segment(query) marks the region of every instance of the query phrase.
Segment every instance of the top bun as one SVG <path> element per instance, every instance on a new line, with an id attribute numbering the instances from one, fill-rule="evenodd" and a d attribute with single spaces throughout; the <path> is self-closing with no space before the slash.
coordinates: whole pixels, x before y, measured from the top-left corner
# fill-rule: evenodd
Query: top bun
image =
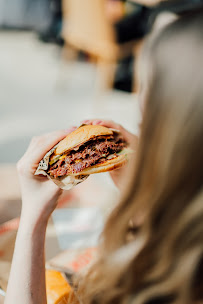
<path id="1" fill-rule="evenodd" d="M 98 136 L 111 135 L 113 134 L 113 131 L 108 128 L 98 125 L 85 125 L 80 127 L 66 136 L 58 145 L 55 151 L 55 155 L 60 155 L 66 152 L 71 150 L 77 146 L 79 146 L 88 141 Z"/>

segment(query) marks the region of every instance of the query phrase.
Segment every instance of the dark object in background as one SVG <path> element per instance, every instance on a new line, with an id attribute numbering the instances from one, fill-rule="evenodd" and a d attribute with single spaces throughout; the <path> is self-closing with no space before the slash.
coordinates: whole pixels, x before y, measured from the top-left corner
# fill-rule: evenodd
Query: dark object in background
<path id="1" fill-rule="evenodd" d="M 115 78 L 113 87 L 115 89 L 127 92 L 132 92 L 133 88 L 133 73 L 134 59 L 133 55 L 132 55 L 128 57 L 119 62 L 116 70 Z"/>
<path id="2" fill-rule="evenodd" d="M 203 0 L 164 0 L 166 1 L 161 1 L 154 9 L 156 15 L 157 15 L 162 12 L 166 11 L 174 13 L 181 16 L 182 15 L 193 12 L 197 11 L 202 8 L 203 8 Z"/>
<path id="3" fill-rule="evenodd" d="M 50 5 L 49 0 L 9 0 L 11 1 L 5 0 L 0 0 L 0 28 L 5 29 L 31 30 L 34 30 L 38 32 L 47 30 L 51 20 L 51 16 Z"/>
<path id="4" fill-rule="evenodd" d="M 63 45 L 64 43 L 64 41 L 61 36 L 62 24 L 62 1 L 60 0 L 49 0 L 50 3 L 51 19 L 49 26 L 46 30 L 40 33 L 39 38 L 41 40 L 44 42 L 51 43 L 55 43 L 59 45 Z"/>
<path id="5" fill-rule="evenodd" d="M 115 27 L 117 42 L 121 44 L 129 42 L 134 40 L 135 41 L 143 38 L 151 29 L 149 21 L 150 17 L 151 17 L 152 9 L 147 7 L 135 4 L 134 7 L 134 11 L 123 19 L 116 23 Z M 114 83 L 114 88 L 120 90 L 128 92 L 132 92 L 133 80 L 133 66 L 134 60 L 133 54 L 119 62 L 116 72 Z"/>
<path id="6" fill-rule="evenodd" d="M 128 15 L 121 20 L 115 24 L 115 27 L 117 42 L 121 44 L 127 42 L 134 40 L 137 40 L 142 38 L 147 34 L 150 29 L 149 24 L 149 20 L 152 10 L 152 9 L 143 6 L 137 5 L 135 5 L 135 7 L 134 12 L 129 15 Z"/>
<path id="7" fill-rule="evenodd" d="M 150 8 L 135 4 L 135 10 L 131 15 L 127 16 L 122 20 L 118 22 L 115 26 L 117 37 L 117 41 L 120 43 L 125 43 L 133 40 L 140 39 L 150 32 L 156 18 L 160 13 L 167 12 L 171 12 L 180 16 L 185 14 L 190 13 L 197 11 L 203 7 L 203 0 L 166 0 L 160 2 L 160 4 Z M 132 91 L 133 77 L 133 58 L 132 56 L 125 59 L 119 63 L 116 73 L 114 84 L 114 88 L 125 91 L 130 92 Z"/>
<path id="8" fill-rule="evenodd" d="M 42 41 L 56 43 L 60 45 L 63 45 L 63 40 L 60 35 L 61 35 L 62 21 L 62 9 L 61 0 L 4 0 L 0 0 L 0 29 L 31 30 L 36 31 L 39 35 L 39 37 Z"/>

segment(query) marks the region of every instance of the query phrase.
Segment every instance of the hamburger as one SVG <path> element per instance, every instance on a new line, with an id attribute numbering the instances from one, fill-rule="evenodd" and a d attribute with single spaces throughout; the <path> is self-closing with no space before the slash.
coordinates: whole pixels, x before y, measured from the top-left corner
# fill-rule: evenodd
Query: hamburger
<path id="1" fill-rule="evenodd" d="M 98 125 L 83 125 L 69 134 L 52 149 L 48 152 L 40 163 L 35 174 L 42 174 L 46 175 L 50 178 L 63 189 L 69 189 L 69 187 L 77 184 L 87 178 L 91 174 L 105 172 L 120 168 L 126 164 L 129 151 L 127 148 L 128 144 L 119 131 L 114 130 Z"/>

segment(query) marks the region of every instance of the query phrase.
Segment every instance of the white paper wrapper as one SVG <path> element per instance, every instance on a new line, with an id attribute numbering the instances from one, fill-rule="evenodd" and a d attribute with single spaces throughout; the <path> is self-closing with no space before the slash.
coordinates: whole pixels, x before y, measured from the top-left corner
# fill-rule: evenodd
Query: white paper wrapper
<path id="1" fill-rule="evenodd" d="M 47 171 L 50 157 L 55 150 L 58 144 L 52 148 L 49 152 L 48 151 L 42 160 L 41 160 L 35 173 L 35 175 L 42 175 L 46 176 L 50 179 L 60 188 L 65 190 L 69 190 L 73 188 L 73 187 L 87 179 L 87 178 L 89 175 L 81 177 L 79 176 L 71 176 L 71 175 L 64 177 L 56 179 L 48 175 L 46 171 Z"/>

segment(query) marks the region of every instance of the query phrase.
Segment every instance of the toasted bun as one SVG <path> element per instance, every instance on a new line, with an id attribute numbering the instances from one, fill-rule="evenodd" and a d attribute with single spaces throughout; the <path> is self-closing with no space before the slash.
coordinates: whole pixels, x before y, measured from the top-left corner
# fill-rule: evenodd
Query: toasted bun
<path id="1" fill-rule="evenodd" d="M 127 160 L 127 159 L 126 155 L 122 154 L 124 155 L 120 155 L 112 159 L 104 161 L 104 162 L 87 168 L 82 171 L 78 173 L 74 174 L 74 176 L 83 175 L 88 175 L 98 173 L 106 172 L 114 170 L 120 168 L 126 164 Z"/>
<path id="2" fill-rule="evenodd" d="M 55 155 L 60 155 L 88 141 L 93 138 L 98 136 L 111 135 L 113 134 L 113 131 L 108 128 L 98 125 L 87 125 L 80 127 L 71 133 L 66 136 L 58 145 L 55 151 Z"/>

